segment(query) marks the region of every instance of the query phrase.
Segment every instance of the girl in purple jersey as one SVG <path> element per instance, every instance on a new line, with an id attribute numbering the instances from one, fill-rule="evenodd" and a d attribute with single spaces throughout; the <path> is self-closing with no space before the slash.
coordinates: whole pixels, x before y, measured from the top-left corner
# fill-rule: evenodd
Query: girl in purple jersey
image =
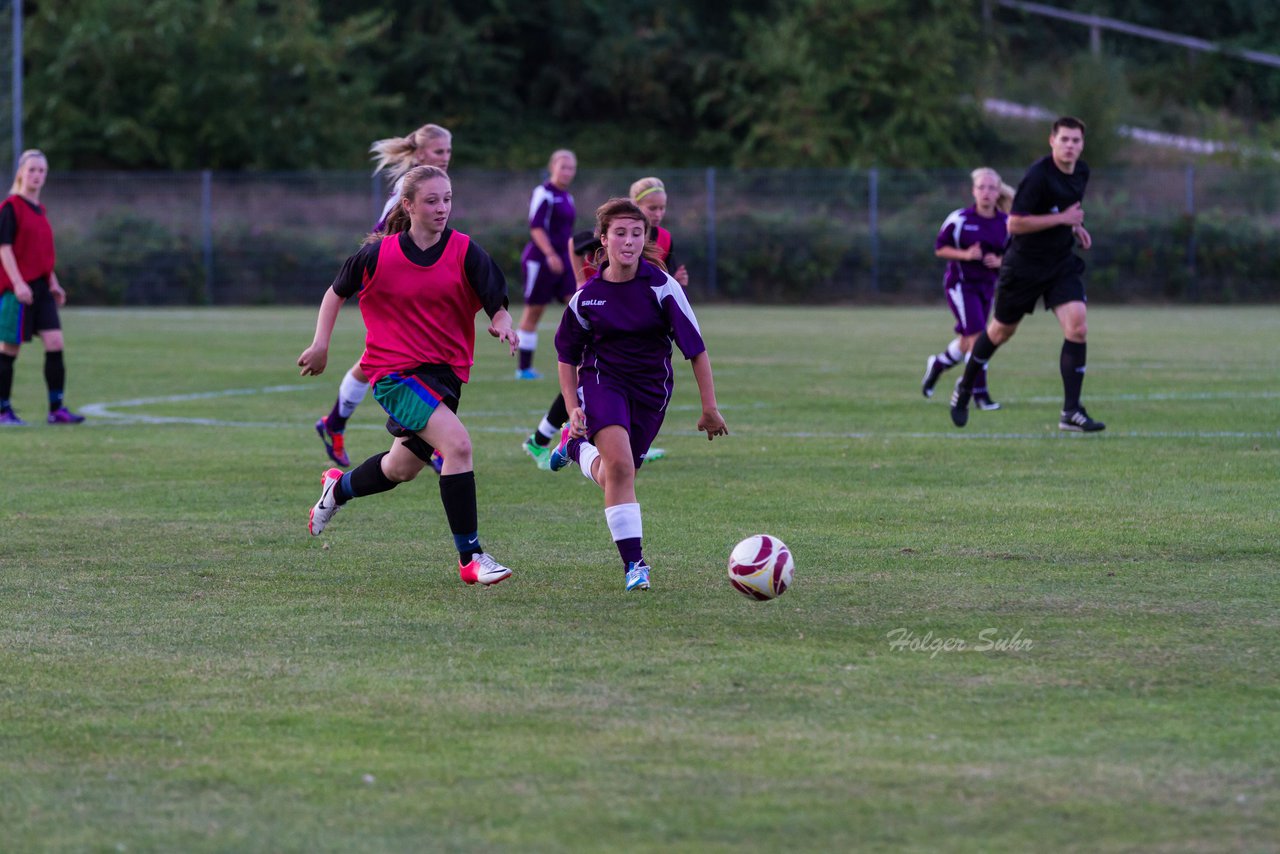
<path id="1" fill-rule="evenodd" d="M 519 362 L 514 376 L 520 380 L 537 380 L 541 376 L 532 366 L 537 344 L 537 325 L 548 303 L 554 300 L 566 302 L 576 286 L 569 250 L 576 215 L 573 196 L 567 191 L 576 174 L 577 164 L 576 156 L 571 150 L 561 149 L 552 153 L 548 166 L 549 180 L 534 189 L 530 203 L 528 224 L 531 239 L 524 249 L 521 258 L 524 286 L 524 306 L 518 326 L 519 344 Z"/>
<path id="2" fill-rule="evenodd" d="M 434 124 L 426 124 L 405 137 L 394 137 L 375 141 L 370 148 L 376 162 L 374 174 L 384 173 L 394 186 L 373 232 L 383 231 L 390 213 L 400 204 L 404 177 L 410 169 L 419 166 L 433 166 L 447 171 L 452 153 L 452 137 L 449 130 Z M 369 388 L 368 379 L 357 360 L 341 381 L 338 394 L 329 414 L 315 422 L 315 428 L 331 460 L 344 468 L 351 464 L 345 448 L 345 427 L 348 420 L 363 400 Z M 439 472 L 439 464 L 433 460 L 433 467 Z"/>
<path id="3" fill-rule="evenodd" d="M 718 408 L 709 358 L 694 314 L 681 285 L 667 273 L 647 236 L 648 224 L 642 211 L 630 199 L 612 199 L 597 210 L 597 225 L 606 258 L 603 266 L 570 300 L 555 337 L 561 389 L 566 401 L 574 401 L 559 444 L 551 456 L 551 470 L 559 470 L 571 461 L 578 463 L 584 476 L 604 488 L 606 521 L 625 568 L 625 590 L 648 590 L 651 570 L 643 556 L 641 511 L 635 494 L 635 474 L 662 424 L 672 390 L 672 342 L 690 359 L 703 410 L 696 426 L 710 438 L 729 434 Z"/>
<path id="4" fill-rule="evenodd" d="M 959 334 L 943 351 L 928 358 L 921 392 L 927 398 L 932 397 L 936 384 L 942 373 L 965 359 L 978 335 L 985 327 L 995 293 L 995 285 L 1008 237 L 1007 226 L 1008 213 L 1015 191 L 993 169 L 982 167 L 971 172 L 974 205 L 951 213 L 944 222 L 935 242 L 935 255 L 948 261 L 943 280 L 949 307 L 956 318 L 955 332 Z M 973 397 L 979 409 L 994 410 L 1001 407 L 990 396 L 984 371 L 974 390 Z"/>

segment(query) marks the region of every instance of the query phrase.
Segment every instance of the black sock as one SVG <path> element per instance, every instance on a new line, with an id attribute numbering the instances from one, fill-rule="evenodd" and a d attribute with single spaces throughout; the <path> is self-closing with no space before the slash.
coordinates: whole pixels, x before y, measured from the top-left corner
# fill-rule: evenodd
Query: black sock
<path id="1" fill-rule="evenodd" d="M 381 469 L 381 460 L 390 452 L 382 452 L 367 459 L 349 473 L 335 490 L 334 494 L 336 503 L 342 505 L 352 497 L 363 497 L 387 491 L 396 487 L 399 483 L 388 478 Z"/>
<path id="2" fill-rule="evenodd" d="M 1070 412 L 1080 407 L 1080 398 L 1086 367 L 1086 358 L 1087 346 L 1085 342 L 1074 342 L 1064 339 L 1060 359 L 1060 368 L 1063 382 L 1064 394 L 1063 411 Z"/>
<path id="3" fill-rule="evenodd" d="M 468 563 L 475 554 L 482 551 L 477 534 L 478 528 L 478 516 L 475 479 L 473 470 L 461 473 L 440 476 L 439 483 L 441 498 L 449 525 L 459 552 L 460 560 L 463 564 Z"/>
<path id="4" fill-rule="evenodd" d="M 52 412 L 62 407 L 65 384 L 65 366 L 62 351 L 45 351 L 44 375 L 48 391 L 49 403 L 49 410 Z"/>
<path id="5" fill-rule="evenodd" d="M 557 395 L 547 412 L 546 419 L 552 425 L 562 425 L 568 421 L 568 413 L 566 403 L 562 395 Z M 546 447 L 550 445 L 553 438 L 558 437 L 558 433 L 549 438 L 535 431 L 533 438 L 536 444 Z"/>
<path id="6" fill-rule="evenodd" d="M 977 383 L 988 362 L 999 346 L 993 343 L 984 329 L 975 341 L 965 366 L 964 374 L 958 386 L 971 391 Z"/>
<path id="7" fill-rule="evenodd" d="M 10 405 L 16 355 L 0 354 L 0 409 L 8 409 Z"/>

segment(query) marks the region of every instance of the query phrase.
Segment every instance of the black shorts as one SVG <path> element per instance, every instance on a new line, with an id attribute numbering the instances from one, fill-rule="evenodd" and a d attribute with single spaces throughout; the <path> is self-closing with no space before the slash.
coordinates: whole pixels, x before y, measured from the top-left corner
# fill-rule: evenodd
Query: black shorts
<path id="1" fill-rule="evenodd" d="M 33 300 L 23 314 L 22 340 L 29 343 L 37 333 L 61 329 L 57 304 L 50 287 L 48 278 L 40 278 L 28 283 L 32 290 Z"/>
<path id="2" fill-rule="evenodd" d="M 1083 277 L 1085 262 L 1074 253 L 1055 266 L 1037 266 L 1032 264 L 1010 265 L 1001 269 L 996 292 L 993 315 L 996 320 L 1005 325 L 1017 324 L 1025 316 L 1034 312 L 1037 301 L 1042 298 L 1046 311 L 1072 301 L 1086 301 Z"/>

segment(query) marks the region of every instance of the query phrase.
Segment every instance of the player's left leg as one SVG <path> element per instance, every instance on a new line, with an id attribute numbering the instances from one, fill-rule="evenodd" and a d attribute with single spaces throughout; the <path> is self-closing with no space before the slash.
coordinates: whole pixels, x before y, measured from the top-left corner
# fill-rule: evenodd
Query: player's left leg
<path id="1" fill-rule="evenodd" d="M 49 407 L 47 424 L 80 424 L 86 419 L 82 416 L 69 410 L 64 403 L 66 372 L 63 354 L 64 344 L 61 328 L 38 329 L 37 334 L 41 339 L 45 349 L 44 373 L 48 394 Z"/>
<path id="2" fill-rule="evenodd" d="M 1105 429 L 1105 423 L 1091 419 L 1080 402 L 1086 368 L 1087 346 L 1087 307 L 1083 299 L 1064 302 L 1052 307 L 1063 331 L 1064 339 L 1060 356 L 1060 371 L 1063 383 L 1064 399 L 1059 425 L 1060 430 L 1076 432 L 1097 432 Z"/>

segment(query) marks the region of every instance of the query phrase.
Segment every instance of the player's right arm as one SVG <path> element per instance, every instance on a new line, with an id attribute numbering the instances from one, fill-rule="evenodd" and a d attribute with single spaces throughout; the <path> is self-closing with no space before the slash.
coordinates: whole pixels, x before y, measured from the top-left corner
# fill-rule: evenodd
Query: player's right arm
<path id="1" fill-rule="evenodd" d="M 1077 202 L 1064 211 L 1056 213 L 1038 215 L 1020 214 L 1013 213 L 1009 215 L 1007 226 L 1011 235 L 1029 234 L 1064 225 L 1074 228 L 1083 224 L 1084 214 L 1081 204 Z"/>
<path id="2" fill-rule="evenodd" d="M 0 247 L 0 263 L 7 279 L 19 302 L 28 305 L 33 302 L 33 295 L 29 285 L 23 279 L 19 270 L 12 245 L 3 243 Z"/>
<path id="3" fill-rule="evenodd" d="M 321 374 L 325 369 L 331 336 L 340 310 L 345 301 L 356 293 L 371 280 L 375 272 L 381 241 L 373 241 L 364 245 L 357 253 L 348 258 L 332 284 L 326 291 L 319 310 L 313 342 L 298 358 L 297 363 L 301 368 L 300 374 L 304 376 Z M 385 239 L 398 239 L 397 235 Z"/>

